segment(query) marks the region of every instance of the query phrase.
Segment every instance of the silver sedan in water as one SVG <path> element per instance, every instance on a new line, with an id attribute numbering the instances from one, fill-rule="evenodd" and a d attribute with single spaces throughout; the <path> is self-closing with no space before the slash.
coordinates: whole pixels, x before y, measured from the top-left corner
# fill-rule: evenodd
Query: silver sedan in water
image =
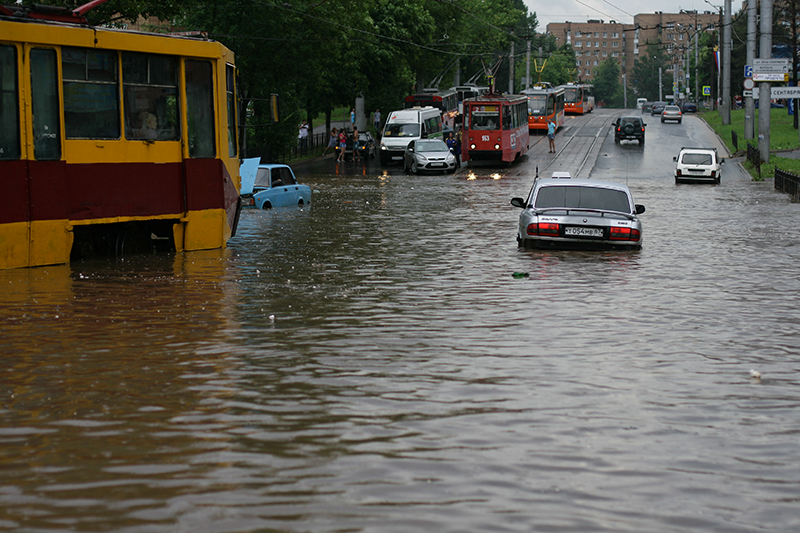
<path id="1" fill-rule="evenodd" d="M 422 171 L 434 171 L 455 172 L 456 168 L 456 164 L 455 157 L 445 142 L 439 139 L 420 139 L 409 143 L 404 153 L 403 165 L 406 172 L 410 171 L 416 174 Z"/>
<path id="2" fill-rule="evenodd" d="M 527 199 L 513 197 L 511 204 L 524 210 L 520 213 L 517 240 L 519 246 L 529 248 L 608 249 L 639 250 L 642 244 L 642 226 L 638 216 L 645 211 L 645 206 L 634 204 L 629 188 L 622 184 L 589 180 L 579 180 L 555 175 L 549 179 L 536 179 Z"/>

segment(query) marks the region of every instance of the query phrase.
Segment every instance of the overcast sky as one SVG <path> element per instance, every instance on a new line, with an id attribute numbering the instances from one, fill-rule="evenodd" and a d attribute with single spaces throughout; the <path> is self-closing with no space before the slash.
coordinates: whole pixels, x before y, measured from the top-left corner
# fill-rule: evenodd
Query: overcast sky
<path id="1" fill-rule="evenodd" d="M 634 15 L 659 11 L 667 13 L 678 13 L 681 9 L 716 12 L 717 10 L 704 0 L 660 0 L 656 1 L 622 0 L 524 0 L 530 13 L 536 12 L 538 22 L 537 32 L 544 32 L 548 23 L 555 22 L 586 22 L 591 19 L 599 19 L 608 22 L 613 20 L 619 23 L 632 24 Z M 708 0 L 715 6 L 723 6 L 725 0 Z M 741 5 L 741 0 L 733 0 L 733 9 L 734 13 Z"/>

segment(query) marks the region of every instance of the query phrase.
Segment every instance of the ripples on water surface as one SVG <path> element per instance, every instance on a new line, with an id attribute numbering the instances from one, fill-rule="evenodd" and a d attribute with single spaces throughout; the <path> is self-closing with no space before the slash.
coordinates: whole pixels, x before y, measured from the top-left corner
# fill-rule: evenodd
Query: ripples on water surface
<path id="1" fill-rule="evenodd" d="M 676 188 L 668 178 L 629 180 L 638 203 L 645 203 L 645 247 L 639 254 L 519 251 L 513 239 L 518 212 L 507 201 L 528 191 L 530 178 L 392 177 L 307 177 L 316 192 L 311 210 L 243 213 L 239 234 L 225 251 L 0 272 L 3 366 L 0 420 L 0 529 L 23 531 L 453 531 L 788 531 L 800 528 L 798 423 L 798 208 L 766 184 L 740 182 Z M 760 384 L 749 377 L 751 367 L 764 373 Z M 513 279 L 514 271 L 529 272 L 530 278 Z"/>

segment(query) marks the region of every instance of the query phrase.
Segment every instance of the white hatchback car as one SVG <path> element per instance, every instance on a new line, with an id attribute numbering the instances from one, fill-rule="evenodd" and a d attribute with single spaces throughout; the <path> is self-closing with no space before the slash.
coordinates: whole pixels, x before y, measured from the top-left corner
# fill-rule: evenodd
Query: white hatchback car
<path id="1" fill-rule="evenodd" d="M 672 159 L 676 162 L 674 174 L 676 184 L 682 182 L 707 182 L 720 183 L 722 166 L 724 162 L 724 158 L 720 158 L 716 149 L 712 148 L 689 148 L 685 147 L 680 150 L 680 154 Z"/>

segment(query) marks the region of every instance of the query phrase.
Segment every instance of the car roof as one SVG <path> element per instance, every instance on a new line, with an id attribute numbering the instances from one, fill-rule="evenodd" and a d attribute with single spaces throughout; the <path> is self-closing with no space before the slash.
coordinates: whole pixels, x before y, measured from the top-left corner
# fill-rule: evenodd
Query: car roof
<path id="1" fill-rule="evenodd" d="M 282 168 L 289 168 L 291 171 L 291 167 L 285 164 L 280 164 L 267 163 L 263 164 L 259 164 L 258 168 L 260 169 L 263 168 L 267 169 Z"/>
<path id="2" fill-rule="evenodd" d="M 708 152 L 716 153 L 718 152 L 716 148 L 689 147 L 682 147 L 680 151 L 682 153 L 686 153 L 690 152 L 695 153 L 710 153 Z"/>
<path id="3" fill-rule="evenodd" d="M 586 179 L 575 179 L 552 178 L 548 179 L 541 179 L 537 180 L 537 187 L 559 186 L 580 187 L 594 187 L 612 189 L 624 191 L 630 193 L 629 187 L 620 183 Z"/>
<path id="4" fill-rule="evenodd" d="M 679 106 L 675 105 L 668 105 L 664 107 L 671 108 L 675 108 L 679 109 Z"/>

